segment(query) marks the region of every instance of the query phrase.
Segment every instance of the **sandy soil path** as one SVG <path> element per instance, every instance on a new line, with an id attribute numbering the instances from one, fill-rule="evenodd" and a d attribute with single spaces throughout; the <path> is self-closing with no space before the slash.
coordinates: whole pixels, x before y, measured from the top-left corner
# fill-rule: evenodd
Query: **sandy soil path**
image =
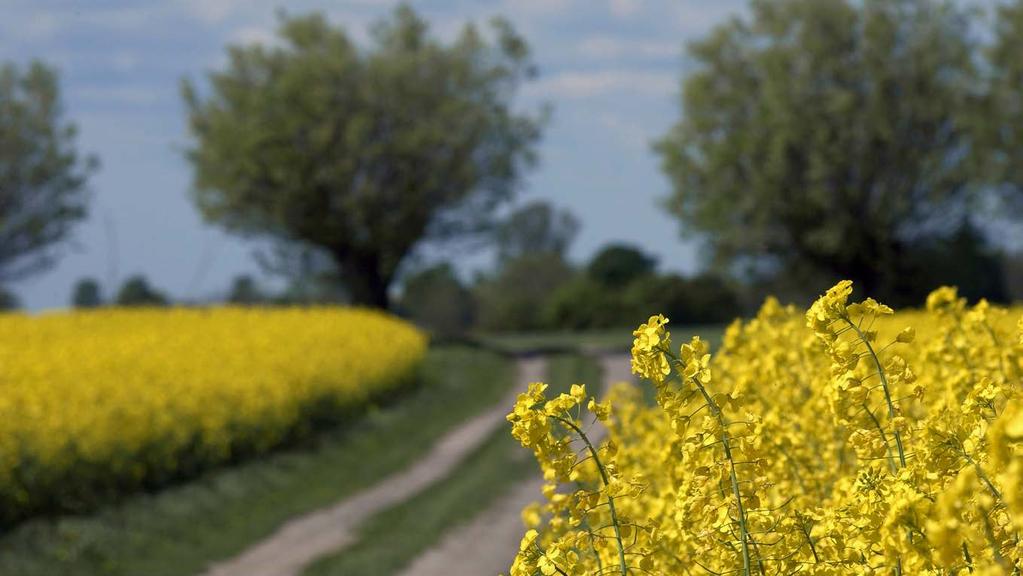
<path id="1" fill-rule="evenodd" d="M 521 509 L 528 504 L 541 499 L 541 479 L 535 478 L 524 482 L 510 490 L 489 508 L 467 523 L 453 529 L 435 546 L 418 556 L 399 576 L 495 576 L 508 570 L 517 550 L 524 530 L 520 515 Z M 631 368 L 628 355 L 601 355 L 604 391 L 612 384 L 623 381 L 632 381 Z"/>
<path id="2" fill-rule="evenodd" d="M 505 417 L 517 394 L 530 382 L 544 380 L 547 365 L 543 358 L 526 358 L 518 362 L 518 382 L 512 391 L 492 408 L 459 426 L 442 437 L 426 455 L 406 469 L 389 476 L 379 483 L 332 506 L 290 520 L 268 537 L 235 557 L 213 565 L 204 576 L 296 576 L 313 561 L 326 554 L 340 550 L 354 542 L 361 522 L 379 511 L 404 501 L 449 474 L 499 426 L 505 422 Z M 514 546 L 519 542 L 516 535 Z"/>

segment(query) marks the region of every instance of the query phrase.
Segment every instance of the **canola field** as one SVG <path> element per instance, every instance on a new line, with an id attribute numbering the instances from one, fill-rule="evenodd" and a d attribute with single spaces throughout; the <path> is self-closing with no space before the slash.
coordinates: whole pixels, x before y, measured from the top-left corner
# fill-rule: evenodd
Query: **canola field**
<path id="1" fill-rule="evenodd" d="M 968 304 L 950 287 L 932 292 L 923 310 L 898 313 L 871 299 L 850 303 L 852 284 L 842 281 L 805 311 L 769 300 L 753 320 L 732 324 L 714 355 L 699 338 L 673 340 L 665 318 L 656 315 L 634 332 L 633 369 L 652 393 L 632 385 L 621 385 L 600 403 L 581 386 L 550 399 L 539 382 L 522 394 L 509 416 L 514 436 L 534 453 L 546 477 L 545 500 L 522 511 L 527 528 L 510 575 L 706 574 L 749 575 L 801 574 L 824 575 L 1019 575 L 1023 569 L 1023 321 L 1023 310 Z M 598 419 L 610 430 L 604 443 L 593 442 L 590 424 Z"/>
<path id="2" fill-rule="evenodd" d="M 111 495 L 159 485 L 209 467 L 264 452 L 323 423 L 335 423 L 363 409 L 367 403 L 412 381 L 427 348 L 426 336 L 411 326 L 385 314 L 364 310 L 329 308 L 285 309 L 217 308 L 213 309 L 116 309 L 31 316 L 15 314 L 0 315 L 0 520 L 7 524 L 35 513 L 86 508 Z"/>

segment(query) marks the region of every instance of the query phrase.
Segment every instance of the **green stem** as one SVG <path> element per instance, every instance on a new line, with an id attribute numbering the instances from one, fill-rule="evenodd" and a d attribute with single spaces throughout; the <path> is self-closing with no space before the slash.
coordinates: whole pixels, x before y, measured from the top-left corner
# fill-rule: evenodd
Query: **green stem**
<path id="1" fill-rule="evenodd" d="M 854 330 L 866 347 L 874 362 L 881 382 L 884 395 L 888 410 L 889 420 L 894 419 L 896 415 L 893 401 L 891 395 L 887 378 L 881 363 L 872 346 L 860 328 L 847 317 L 843 315 L 843 318 L 850 327 Z M 906 461 L 904 449 L 900 433 L 898 430 L 893 430 L 893 434 L 898 452 L 901 466 L 903 469 L 906 465 Z"/>
<path id="2" fill-rule="evenodd" d="M 739 515 L 740 533 L 740 539 L 742 546 L 743 572 L 744 576 L 751 576 L 750 536 L 747 524 L 746 514 L 741 495 L 735 462 L 732 456 L 729 436 L 723 412 L 700 381 L 695 376 L 690 379 L 703 397 L 707 405 L 716 419 L 721 430 L 723 451 L 729 463 L 729 472 L 732 491 L 735 498 Z M 663 351 L 681 370 L 679 370 L 680 375 L 684 375 L 684 363 L 668 349 Z"/>
<path id="3" fill-rule="evenodd" d="M 880 422 L 870 409 L 868 405 L 864 402 L 862 405 L 863 408 L 870 417 L 879 432 L 884 443 L 887 451 L 890 468 L 893 474 L 897 472 L 897 467 L 894 460 L 894 456 L 886 435 Z"/>
<path id="4" fill-rule="evenodd" d="M 890 421 L 894 419 L 896 415 L 886 374 L 878 356 L 867 338 L 860 328 L 847 317 L 843 316 L 848 325 L 854 330 L 867 349 L 873 360 L 881 382 Z M 900 432 L 894 428 L 893 434 L 898 452 L 901 468 L 906 468 L 906 458 Z M 880 423 L 868 409 L 868 413 L 873 418 L 887 446 L 887 441 Z M 902 576 L 901 557 L 896 559 L 895 572 L 897 576 Z M 912 537 L 910 532 L 910 541 Z"/>
<path id="5" fill-rule="evenodd" d="M 690 378 L 704 398 L 718 422 L 721 429 L 722 443 L 725 456 L 730 466 L 730 478 L 733 494 L 736 500 L 740 523 L 743 564 L 743 575 L 750 576 L 751 561 L 749 547 L 749 533 L 746 521 L 746 514 L 742 499 L 734 460 L 731 453 L 730 439 L 722 411 L 699 380 L 695 378 Z"/>
<path id="6" fill-rule="evenodd" d="M 1004 504 L 1001 493 L 993 484 L 989 478 L 980 466 L 979 463 L 974 460 L 964 448 L 960 448 L 962 453 L 967 462 L 973 466 L 978 476 L 989 490 L 996 501 Z"/>
<path id="7" fill-rule="evenodd" d="M 573 422 L 565 418 L 558 416 L 551 417 L 567 426 L 577 433 L 585 444 L 593 458 L 605 487 L 609 487 L 609 478 L 596 450 L 585 433 Z M 625 550 L 621 535 L 620 526 L 613 497 L 608 493 L 608 504 L 615 535 L 618 551 L 621 573 L 624 576 L 628 575 L 628 570 L 625 557 Z"/>
<path id="8" fill-rule="evenodd" d="M 1004 557 L 1003 557 L 988 516 L 988 510 L 981 508 L 982 517 L 984 521 L 983 524 L 985 529 L 984 533 L 992 550 L 995 560 L 1003 569 L 1008 567 Z"/>
<path id="9" fill-rule="evenodd" d="M 804 518 L 797 512 L 796 516 L 799 521 L 800 528 L 805 538 L 808 543 L 815 561 L 815 563 L 820 563 L 820 559 L 817 552 L 815 545 L 811 536 L 811 529 L 807 528 Z"/>

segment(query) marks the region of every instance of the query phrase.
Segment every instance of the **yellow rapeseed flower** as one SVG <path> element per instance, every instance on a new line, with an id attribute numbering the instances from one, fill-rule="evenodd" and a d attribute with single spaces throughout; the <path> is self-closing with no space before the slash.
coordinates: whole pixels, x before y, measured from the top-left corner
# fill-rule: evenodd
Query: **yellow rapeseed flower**
<path id="1" fill-rule="evenodd" d="M 1023 573 L 1023 310 L 981 303 L 969 307 L 953 288 L 941 287 L 928 297 L 925 310 L 898 312 L 870 298 L 851 303 L 852 282 L 842 281 L 822 295 L 805 313 L 769 298 L 755 318 L 730 325 L 720 350 L 711 357 L 705 343 L 696 337 L 673 352 L 663 316 L 653 316 L 633 332 L 632 371 L 653 383 L 656 405 L 633 385 L 616 386 L 602 403 L 591 398 L 587 407 L 607 425 L 608 439 L 590 453 L 579 430 L 551 425 L 552 415 L 575 407 L 583 393 L 547 401 L 539 397 L 515 422 L 517 429 L 530 418 L 545 422 L 531 447 L 547 479 L 542 508 L 530 507 L 530 529 L 512 569 L 513 576 L 542 574 L 599 575 L 759 574 L 854 575 L 1010 575 Z"/>
<path id="2" fill-rule="evenodd" d="M 111 309 L 38 315 L 0 314 L 0 504 L 8 521 L 65 499 L 76 505 L 94 493 L 135 486 L 229 460 L 241 454 L 265 451 L 309 427 L 312 418 L 336 417 L 412 379 L 426 351 L 426 337 L 412 326 L 386 314 L 365 310 L 330 308 L 257 309 L 232 307 L 204 309 Z"/>

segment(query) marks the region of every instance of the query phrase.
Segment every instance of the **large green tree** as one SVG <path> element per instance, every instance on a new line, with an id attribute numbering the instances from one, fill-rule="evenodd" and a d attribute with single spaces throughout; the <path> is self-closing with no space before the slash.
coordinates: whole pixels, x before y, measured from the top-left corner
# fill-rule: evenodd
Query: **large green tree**
<path id="1" fill-rule="evenodd" d="M 899 276 L 910 273 L 915 252 L 938 238 L 951 236 L 972 212 L 979 178 L 971 168 L 978 149 L 972 125 L 977 114 L 979 75 L 975 61 L 979 52 L 971 26 L 971 14 L 953 3 L 930 0 L 753 0 L 747 18 L 734 18 L 688 47 L 694 70 L 683 80 L 682 118 L 656 146 L 674 190 L 667 204 L 687 230 L 704 237 L 716 264 L 754 263 L 756 269 L 826 281 L 836 277 L 851 277 L 871 295 L 895 296 Z M 803 284 L 813 292 L 820 287 Z"/>
<path id="2" fill-rule="evenodd" d="M 64 117 L 57 74 L 55 70 L 40 62 L 34 62 L 24 67 L 10 63 L 0 64 L 0 283 L 18 279 L 46 269 L 56 261 L 58 246 L 68 238 L 74 224 L 85 218 L 88 201 L 87 177 L 97 164 L 94 158 L 81 155 L 76 148 L 77 127 Z"/>
<path id="3" fill-rule="evenodd" d="M 386 308 L 389 287 L 403 259 L 425 239 L 451 240 L 487 230 L 494 208 L 513 196 L 524 170 L 532 163 L 543 115 L 517 112 L 513 100 L 518 87 L 535 73 L 526 44 L 505 21 L 495 20 L 489 35 L 469 24 L 452 43 L 442 43 L 430 35 L 427 25 L 407 6 L 400 6 L 391 17 L 375 26 L 369 46 L 357 46 L 342 29 L 331 26 L 322 15 L 281 18 L 278 46 L 234 46 L 229 49 L 230 62 L 224 70 L 209 75 L 209 90 L 204 94 L 189 81 L 183 86 L 194 144 L 188 155 L 195 169 L 194 195 L 204 217 L 233 231 L 312 245 L 328 253 L 338 268 L 354 302 Z"/>

